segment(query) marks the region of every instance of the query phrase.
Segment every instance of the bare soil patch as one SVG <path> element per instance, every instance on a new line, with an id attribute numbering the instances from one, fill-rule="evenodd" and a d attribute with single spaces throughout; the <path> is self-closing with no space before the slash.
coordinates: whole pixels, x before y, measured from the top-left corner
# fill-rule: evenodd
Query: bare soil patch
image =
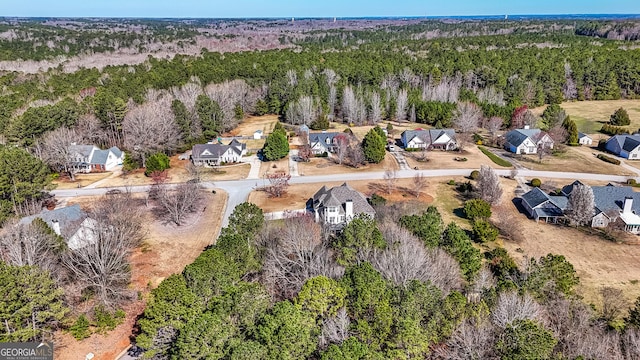
<path id="1" fill-rule="evenodd" d="M 381 172 L 388 169 L 393 170 L 398 170 L 399 168 L 397 162 L 390 153 L 386 153 L 385 158 L 378 164 L 369 164 L 356 168 L 345 165 L 340 165 L 328 158 L 311 158 L 309 162 L 299 162 L 298 165 L 299 174 L 308 176 L 334 174 L 345 174 L 363 172 Z"/>
<path id="2" fill-rule="evenodd" d="M 421 170 L 438 169 L 457 169 L 480 168 L 482 164 L 492 167 L 497 167 L 494 163 L 475 146 L 468 146 L 462 151 L 427 151 L 426 154 L 428 161 L 419 161 L 424 153 L 420 152 L 403 152 L 409 168 L 417 168 Z M 467 158 L 467 161 L 457 161 L 462 159 Z"/>
<path id="3" fill-rule="evenodd" d="M 208 192 L 202 192 L 205 200 L 202 210 L 192 215 L 183 226 L 166 225 L 148 212 L 147 234 L 142 245 L 133 252 L 131 257 L 132 269 L 132 278 L 131 289 L 140 292 L 142 299 L 128 304 L 124 308 L 127 315 L 125 321 L 114 330 L 105 335 L 95 334 L 89 338 L 79 342 L 68 334 L 60 332 L 56 335 L 56 358 L 65 359 L 83 359 L 86 354 L 93 352 L 96 360 L 112 360 L 129 346 L 130 338 L 136 318 L 144 311 L 147 296 L 150 290 L 158 286 L 161 281 L 172 274 L 180 272 L 198 256 L 206 246 L 213 244 L 220 229 L 227 200 L 227 194 L 219 189 L 215 195 Z M 88 206 L 98 199 L 86 197 L 78 200 L 81 205 Z"/>
<path id="4" fill-rule="evenodd" d="M 389 123 L 392 125 L 393 129 L 388 135 L 395 139 L 399 139 L 402 132 L 406 130 L 414 130 L 418 128 L 429 128 L 429 125 L 407 122 L 384 121 L 378 124 L 381 128 L 386 129 Z M 331 122 L 329 132 L 341 132 L 348 128 L 349 128 L 358 139 L 362 140 L 368 131 L 375 127 L 375 125 L 357 126 L 353 126 L 351 127 L 347 124 L 339 122 Z"/>
<path id="5" fill-rule="evenodd" d="M 236 128 L 222 135 L 227 136 L 253 136 L 254 132 L 258 130 L 263 130 L 263 136 L 267 136 L 273 129 L 278 120 L 278 115 L 265 115 L 263 116 L 250 116 L 244 119 Z"/>

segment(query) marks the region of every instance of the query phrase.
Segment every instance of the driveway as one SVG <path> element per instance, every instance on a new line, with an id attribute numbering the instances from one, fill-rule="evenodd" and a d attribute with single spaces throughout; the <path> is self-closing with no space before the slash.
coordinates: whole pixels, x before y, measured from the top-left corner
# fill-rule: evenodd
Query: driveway
<path id="1" fill-rule="evenodd" d="M 296 177 L 301 175 L 299 175 L 298 166 L 298 150 L 296 149 L 292 149 L 289 153 L 289 172 L 291 176 L 292 177 Z"/>
<path id="2" fill-rule="evenodd" d="M 389 151 L 393 156 L 396 160 L 399 166 L 400 170 L 410 170 L 410 168 L 406 160 L 402 151 L 398 150 L 398 148 L 394 146 L 394 150 Z"/>
<path id="3" fill-rule="evenodd" d="M 258 157 L 257 155 L 251 155 L 253 156 L 245 157 L 243 162 L 251 164 L 250 165 L 250 171 L 247 177 L 247 179 L 259 179 L 260 177 L 260 172 L 261 162 Z"/>

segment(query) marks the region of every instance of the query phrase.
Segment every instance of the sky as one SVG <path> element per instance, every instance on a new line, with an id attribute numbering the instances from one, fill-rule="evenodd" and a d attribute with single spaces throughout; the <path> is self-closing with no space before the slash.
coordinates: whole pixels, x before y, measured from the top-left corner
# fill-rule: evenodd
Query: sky
<path id="1" fill-rule="evenodd" d="M 173 17 L 224 18 L 273 17 L 353 17 L 376 16 L 441 16 L 543 14 L 640 14 L 640 0 L 462 0 L 263 0 L 0 0 L 0 16 L 37 17 Z"/>

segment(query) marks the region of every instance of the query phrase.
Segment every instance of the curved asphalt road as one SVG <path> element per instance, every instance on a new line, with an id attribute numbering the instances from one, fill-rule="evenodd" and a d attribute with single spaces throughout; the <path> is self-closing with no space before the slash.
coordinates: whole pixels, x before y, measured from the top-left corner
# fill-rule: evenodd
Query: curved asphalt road
<path id="1" fill-rule="evenodd" d="M 223 226 L 228 225 L 228 219 L 235 206 L 247 200 L 249 193 L 257 187 L 267 185 L 264 179 L 244 179 L 240 180 L 209 182 L 203 182 L 202 186 L 206 189 L 222 189 L 228 193 L 228 200 L 224 218 Z M 621 182 L 626 182 L 629 177 L 625 176 L 584 173 L 554 172 L 550 171 L 518 170 L 518 177 L 533 177 L 578 180 L 591 180 Z M 384 172 L 365 172 L 367 173 L 339 174 L 291 177 L 290 184 L 308 184 L 341 181 L 376 180 L 384 179 Z M 91 196 L 102 195 L 111 189 L 117 189 L 139 193 L 148 191 L 150 186 L 140 186 L 103 188 L 84 188 L 52 191 L 53 194 L 61 198 L 71 198 L 79 196 Z M 419 172 L 428 177 L 467 176 L 475 169 L 438 169 L 434 170 L 397 170 L 397 178 L 410 178 Z M 495 169 L 499 176 L 507 176 L 511 175 L 511 169 Z"/>

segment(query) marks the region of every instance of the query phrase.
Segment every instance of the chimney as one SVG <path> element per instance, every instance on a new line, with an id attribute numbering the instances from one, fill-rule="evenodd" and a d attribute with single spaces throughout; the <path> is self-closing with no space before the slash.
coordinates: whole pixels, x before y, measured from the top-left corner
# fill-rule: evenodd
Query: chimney
<path id="1" fill-rule="evenodd" d="M 623 212 L 624 214 L 632 213 L 633 198 L 631 197 L 625 197 L 624 201 Z"/>
<path id="2" fill-rule="evenodd" d="M 524 128 L 526 130 L 530 129 L 530 126 L 529 125 L 525 125 Z"/>
<path id="3" fill-rule="evenodd" d="M 347 221 L 350 221 L 353 217 L 354 216 L 353 211 L 353 201 L 351 200 L 346 200 L 345 205 L 345 217 Z"/>
<path id="4" fill-rule="evenodd" d="M 58 235 L 60 236 L 61 235 L 61 231 L 59 221 L 57 220 L 52 220 L 51 227 L 54 232 Z"/>

